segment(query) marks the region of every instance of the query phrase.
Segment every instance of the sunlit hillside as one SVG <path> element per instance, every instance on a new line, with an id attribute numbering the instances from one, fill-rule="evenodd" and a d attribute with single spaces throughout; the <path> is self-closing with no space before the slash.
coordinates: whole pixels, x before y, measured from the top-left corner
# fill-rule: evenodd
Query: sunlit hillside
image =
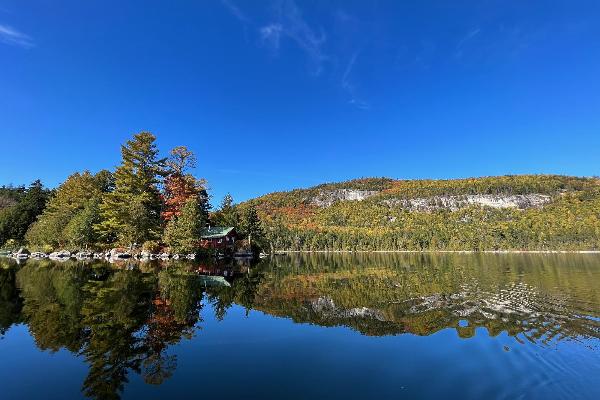
<path id="1" fill-rule="evenodd" d="M 397 180 L 385 178 L 367 178 L 338 183 L 328 183 L 310 188 L 269 194 L 239 205 L 241 210 L 252 204 L 256 206 L 265 225 L 269 243 L 274 250 L 543 250 L 591 250 L 600 248 L 600 181 L 596 178 L 585 178 L 551 175 L 522 175 L 449 180 Z"/>

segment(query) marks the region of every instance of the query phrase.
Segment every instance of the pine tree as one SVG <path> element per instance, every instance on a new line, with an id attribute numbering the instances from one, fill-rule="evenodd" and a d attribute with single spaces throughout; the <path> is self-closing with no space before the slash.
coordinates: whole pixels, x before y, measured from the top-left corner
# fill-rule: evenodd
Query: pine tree
<path id="1" fill-rule="evenodd" d="M 232 211 L 233 209 L 233 198 L 230 193 L 227 193 L 222 200 L 220 210 L 224 213 L 228 213 Z"/>
<path id="2" fill-rule="evenodd" d="M 236 210 L 233 206 L 233 198 L 228 192 L 224 197 L 221 203 L 220 207 L 218 211 L 214 213 L 214 223 L 222 226 L 235 227 L 239 227 L 239 216 Z"/>
<path id="3" fill-rule="evenodd" d="M 17 204 L 2 210 L 0 214 L 0 245 L 10 239 L 20 242 L 24 239 L 25 234 L 30 226 L 42 212 L 50 196 L 50 192 L 46 189 L 44 189 L 42 184 L 39 180 L 35 180 L 20 197 Z"/>
<path id="4" fill-rule="evenodd" d="M 121 148 L 122 162 L 114 174 L 114 190 L 105 196 L 101 205 L 102 222 L 95 226 L 97 230 L 108 242 L 115 241 L 123 245 L 131 245 L 160 237 L 160 222 L 161 200 L 158 186 L 161 177 L 164 173 L 164 160 L 158 158 L 158 150 L 155 143 L 156 137 L 149 132 L 139 132 Z"/>
<path id="5" fill-rule="evenodd" d="M 259 217 L 255 206 L 251 204 L 248 208 L 244 219 L 243 228 L 244 233 L 247 235 L 249 243 L 251 248 L 255 248 L 259 247 L 262 242 L 264 235 L 262 224 Z"/>
<path id="6" fill-rule="evenodd" d="M 178 216 L 173 216 L 167 224 L 164 234 L 164 241 L 174 253 L 193 253 L 197 252 L 199 245 L 200 232 L 205 223 L 197 199 L 192 197 L 187 200 Z"/>

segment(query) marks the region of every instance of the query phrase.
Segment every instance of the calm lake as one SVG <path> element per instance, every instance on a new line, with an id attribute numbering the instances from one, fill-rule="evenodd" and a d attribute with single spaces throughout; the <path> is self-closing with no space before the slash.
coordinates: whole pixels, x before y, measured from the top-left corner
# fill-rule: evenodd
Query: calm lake
<path id="1" fill-rule="evenodd" d="M 20 264 L 5 258 L 0 259 L 0 399 L 130 398 L 241 398 L 250 399 L 453 398 L 600 399 L 600 255 L 446 254 L 315 254 L 274 257 L 254 265 L 238 262 L 219 265 L 204 263 L 129 263 L 28 261 Z"/>

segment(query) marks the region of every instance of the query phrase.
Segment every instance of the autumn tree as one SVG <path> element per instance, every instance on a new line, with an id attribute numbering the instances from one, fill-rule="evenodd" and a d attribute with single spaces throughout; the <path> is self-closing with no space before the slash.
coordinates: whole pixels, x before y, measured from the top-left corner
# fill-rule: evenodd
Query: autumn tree
<path id="1" fill-rule="evenodd" d="M 205 220 L 207 219 L 209 206 L 205 180 L 196 178 L 187 171 L 196 167 L 196 158 L 194 154 L 184 146 L 179 146 L 170 151 L 170 156 L 166 162 L 167 167 L 163 195 L 163 206 L 162 217 L 164 221 L 168 223 L 173 217 L 180 215 L 184 206 L 190 198 L 195 198 L 199 210 Z"/>
<path id="2" fill-rule="evenodd" d="M 161 227 L 160 222 L 161 200 L 158 186 L 161 177 L 164 173 L 164 160 L 158 158 L 158 150 L 155 143 L 156 137 L 149 132 L 140 132 L 121 147 L 122 163 L 115 171 L 114 190 L 105 196 L 100 206 L 102 221 L 96 225 L 96 230 L 103 236 L 104 240 L 110 242 L 115 241 L 123 245 L 131 245 L 160 237 Z"/>

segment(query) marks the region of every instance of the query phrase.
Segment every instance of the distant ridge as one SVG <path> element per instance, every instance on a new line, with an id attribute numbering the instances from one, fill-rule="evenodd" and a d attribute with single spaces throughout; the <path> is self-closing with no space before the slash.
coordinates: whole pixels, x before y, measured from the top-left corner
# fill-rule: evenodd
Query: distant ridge
<path id="1" fill-rule="evenodd" d="M 363 178 L 337 183 L 326 183 L 305 189 L 271 193 L 243 203 L 237 207 L 243 210 L 251 204 L 257 207 L 268 233 L 268 240 L 273 249 L 288 250 L 596 250 L 600 248 L 600 179 L 554 175 L 506 175 L 508 176 L 438 180 L 400 180 L 388 178 Z"/>

